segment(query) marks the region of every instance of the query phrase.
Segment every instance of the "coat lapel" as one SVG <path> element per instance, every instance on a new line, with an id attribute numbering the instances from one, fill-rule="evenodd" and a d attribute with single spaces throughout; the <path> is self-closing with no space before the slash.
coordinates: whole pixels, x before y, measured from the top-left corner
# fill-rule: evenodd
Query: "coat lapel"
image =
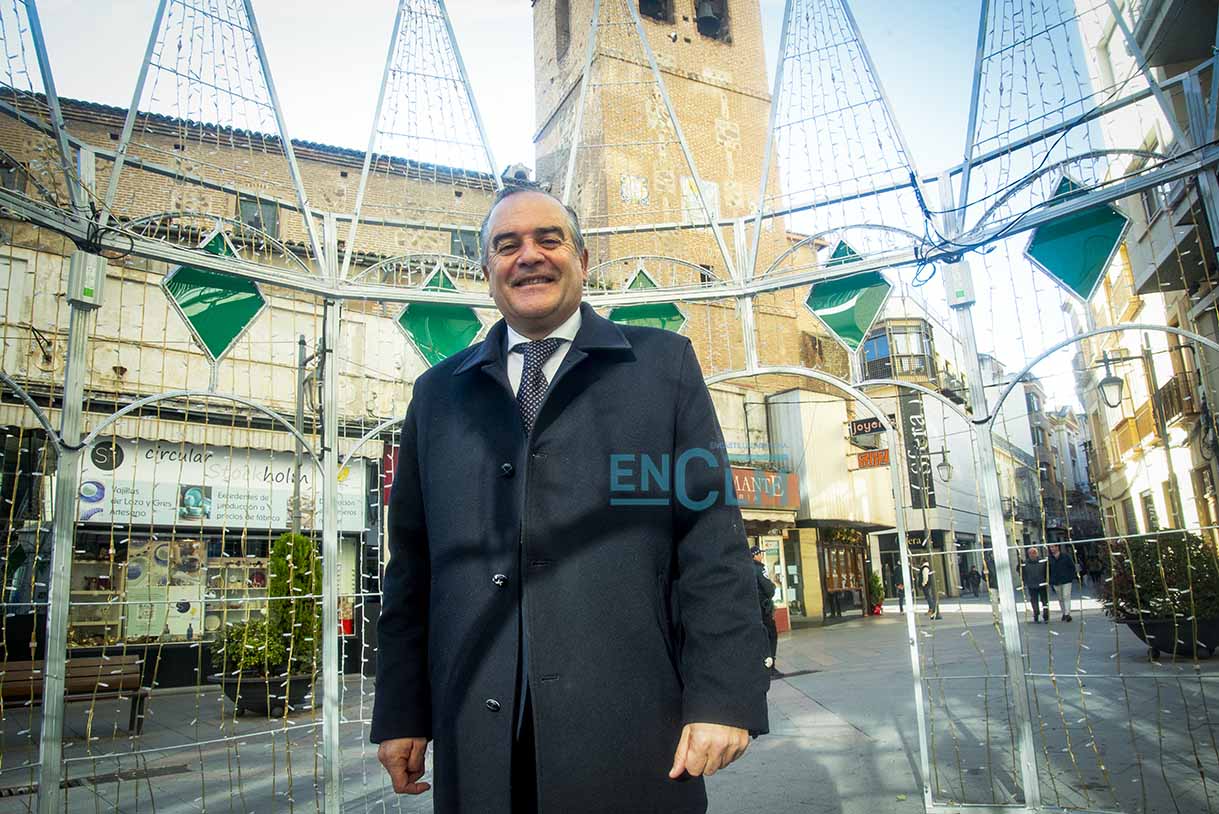
<path id="1" fill-rule="evenodd" d="M 552 395 L 558 391 L 558 385 L 568 378 L 568 374 L 587 360 L 604 352 L 630 352 L 631 345 L 617 325 L 599 315 L 586 303 L 581 303 L 581 327 L 548 388 L 545 399 L 539 410 L 537 424 L 541 424 Z M 477 368 L 497 382 L 515 401 L 515 396 L 507 376 L 505 353 L 506 322 L 502 318 L 488 332 L 480 346 L 454 370 L 453 376 L 460 375 Z M 573 398 L 583 389 L 581 380 L 576 376 L 558 397 L 561 402 Z"/>

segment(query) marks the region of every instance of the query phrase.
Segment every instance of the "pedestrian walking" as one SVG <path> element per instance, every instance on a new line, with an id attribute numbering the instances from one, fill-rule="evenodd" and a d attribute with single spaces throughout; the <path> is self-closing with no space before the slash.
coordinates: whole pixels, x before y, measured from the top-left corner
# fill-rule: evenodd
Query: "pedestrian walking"
<path id="1" fill-rule="evenodd" d="M 535 188 L 509 187 L 498 195 L 482 226 L 482 271 L 502 318 L 483 340 L 419 375 L 402 428 L 388 511 L 388 558 L 378 630 L 380 647 L 370 737 L 397 793 L 420 794 L 432 787 L 434 812 L 615 814 L 623 811 L 704 812 L 707 805 L 704 779 L 742 756 L 754 736 L 768 732 L 766 644 L 740 510 L 725 487 L 726 445 L 691 341 L 670 331 L 612 323 L 580 301 L 590 266 L 576 214 L 556 198 Z M 677 462 L 676 488 L 662 495 L 635 482 L 647 500 L 621 488 L 631 469 Z M 421 782 L 428 741 L 433 745 L 433 782 Z"/>
<path id="2" fill-rule="evenodd" d="M 1076 578 L 1076 566 L 1066 547 L 1051 543 L 1048 547 L 1049 553 L 1049 582 L 1051 587 L 1058 599 L 1061 612 L 1061 620 L 1065 622 L 1072 622 L 1071 609 L 1071 600 L 1073 584 Z"/>
<path id="3" fill-rule="evenodd" d="M 1022 580 L 1028 600 L 1032 606 L 1034 623 L 1040 622 L 1048 623 L 1049 614 L 1047 588 L 1047 563 L 1041 556 L 1039 548 L 1032 545 L 1027 551 L 1025 560 L 1022 566 Z"/>
<path id="4" fill-rule="evenodd" d="M 982 581 L 982 576 L 976 566 L 971 566 L 967 577 L 968 581 L 967 583 L 971 589 L 974 597 L 980 596 L 980 588 Z"/>
<path id="5" fill-rule="evenodd" d="M 924 560 L 920 569 L 920 585 L 924 598 L 928 605 L 928 614 L 930 619 L 942 619 L 938 604 L 938 598 L 934 582 L 934 576 L 929 561 Z"/>
<path id="6" fill-rule="evenodd" d="M 760 610 L 763 624 L 769 644 L 769 655 L 765 660 L 765 665 L 772 678 L 781 676 L 776 666 L 777 650 L 777 629 L 775 621 L 775 611 L 774 596 L 776 592 L 776 586 L 767 574 L 763 558 L 762 548 L 754 545 L 750 550 L 754 562 Z"/>
<path id="7" fill-rule="evenodd" d="M 1094 593 L 1099 591 L 1103 573 L 1103 569 L 1102 560 L 1094 554 L 1088 557 L 1088 571 Z"/>

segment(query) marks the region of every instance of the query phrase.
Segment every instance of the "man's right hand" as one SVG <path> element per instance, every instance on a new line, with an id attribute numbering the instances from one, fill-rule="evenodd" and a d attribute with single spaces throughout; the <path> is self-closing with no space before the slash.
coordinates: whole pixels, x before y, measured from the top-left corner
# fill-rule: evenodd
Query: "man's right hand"
<path id="1" fill-rule="evenodd" d="M 390 776 L 394 792 L 401 794 L 420 794 L 430 789 L 430 784 L 425 782 L 417 782 L 424 772 L 427 738 L 400 738 L 383 741 L 379 746 L 378 759 Z"/>

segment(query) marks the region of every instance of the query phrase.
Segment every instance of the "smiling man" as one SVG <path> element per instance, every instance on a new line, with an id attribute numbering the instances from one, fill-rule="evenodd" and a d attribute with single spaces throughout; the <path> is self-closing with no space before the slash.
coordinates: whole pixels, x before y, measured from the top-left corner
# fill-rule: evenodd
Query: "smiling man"
<path id="1" fill-rule="evenodd" d="M 751 736 L 767 732 L 765 642 L 740 512 L 730 500 L 703 500 L 722 485 L 726 462 L 721 432 L 690 341 L 664 330 L 614 325 L 580 302 L 589 264 L 576 215 L 547 193 L 515 188 L 500 194 L 483 224 L 483 270 L 502 318 L 482 341 L 419 377 L 404 425 L 390 502 L 388 562 L 379 628 L 378 676 L 371 737 L 398 793 L 418 794 L 434 787 L 436 812 L 704 812 L 707 806 L 703 780 L 743 755 Z M 611 501 L 611 458 L 676 461 L 691 450 L 698 453 L 682 474 L 682 499 Z M 428 740 L 434 742 L 433 783 L 421 782 Z"/>

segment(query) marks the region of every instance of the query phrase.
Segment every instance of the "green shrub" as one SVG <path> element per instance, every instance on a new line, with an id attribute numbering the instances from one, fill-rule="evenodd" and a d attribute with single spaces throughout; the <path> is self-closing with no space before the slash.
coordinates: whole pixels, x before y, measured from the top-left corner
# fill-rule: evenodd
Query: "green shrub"
<path id="1" fill-rule="evenodd" d="M 237 671 L 269 675 L 314 673 L 321 642 L 320 598 L 322 577 L 321 560 L 315 543 L 306 536 L 283 533 L 272 543 L 268 566 L 268 605 L 265 618 L 255 617 L 225 625 L 210 648 L 214 668 L 230 674 Z"/>
<path id="2" fill-rule="evenodd" d="M 1214 546 L 1187 532 L 1174 531 L 1121 538 L 1103 543 L 1100 554 L 1112 572 L 1101 597 L 1107 615 L 1120 619 L 1166 619 L 1174 616 L 1203 619 L 1219 619 L 1219 563 Z"/>
<path id="3" fill-rule="evenodd" d="M 871 604 L 875 605 L 881 603 L 885 597 L 883 582 L 880 576 L 872 571 L 869 578 L 868 589 Z"/>

